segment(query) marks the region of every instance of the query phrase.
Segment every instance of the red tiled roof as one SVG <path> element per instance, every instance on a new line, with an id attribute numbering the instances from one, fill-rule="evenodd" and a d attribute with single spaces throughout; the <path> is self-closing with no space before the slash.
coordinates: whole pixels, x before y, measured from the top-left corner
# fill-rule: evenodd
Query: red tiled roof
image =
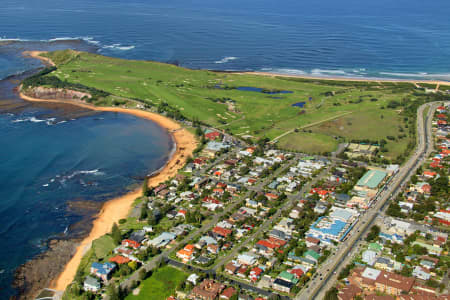
<path id="1" fill-rule="evenodd" d="M 320 242 L 320 240 L 316 238 L 312 237 L 309 237 L 309 235 L 306 239 L 307 242 L 315 244 L 319 244 Z"/>
<path id="2" fill-rule="evenodd" d="M 262 269 L 261 269 L 258 267 L 254 267 L 251 271 L 252 274 L 254 274 L 254 276 L 258 276 L 263 272 Z"/>
<path id="3" fill-rule="evenodd" d="M 128 258 L 124 257 L 120 255 L 116 255 L 116 256 L 110 258 L 109 261 L 112 262 L 116 263 L 120 265 L 120 264 L 124 264 L 129 262 L 132 261 Z"/>
<path id="4" fill-rule="evenodd" d="M 222 182 L 218 182 L 216 186 L 219 188 L 226 188 L 227 186 L 227 184 Z"/>
<path id="5" fill-rule="evenodd" d="M 293 269 L 288 272 L 294 275 L 298 278 L 301 278 L 299 277 L 303 276 L 304 273 L 302 269 L 298 268 L 297 269 Z"/>
<path id="6" fill-rule="evenodd" d="M 280 247 L 280 245 L 266 240 L 261 240 L 256 243 L 260 245 L 263 246 L 264 246 L 271 249 L 276 249 Z"/>
<path id="7" fill-rule="evenodd" d="M 269 242 L 270 242 L 279 246 L 280 247 L 284 246 L 287 242 L 283 240 L 272 237 L 270 237 L 268 238 Z"/>
<path id="8" fill-rule="evenodd" d="M 226 237 L 232 233 L 232 230 L 224 228 L 217 226 L 215 228 L 214 226 L 213 232 L 220 235 L 224 237 Z"/>
<path id="9" fill-rule="evenodd" d="M 436 174 L 438 173 L 429 171 L 425 171 L 422 173 L 426 176 L 432 176 L 432 177 L 436 176 Z"/>
<path id="10" fill-rule="evenodd" d="M 221 296 L 222 298 L 222 296 L 228 298 L 226 299 L 230 299 L 236 292 L 236 291 L 233 287 L 229 287 L 227 288 L 222 292 Z"/>
<path id="11" fill-rule="evenodd" d="M 220 137 L 220 133 L 216 131 L 212 131 L 214 132 L 210 132 L 206 134 L 205 133 L 205 138 L 206 138 L 210 140 L 214 140 L 219 137 Z"/>
<path id="12" fill-rule="evenodd" d="M 218 200 L 214 198 L 209 196 L 205 196 L 202 201 L 208 203 L 212 203 L 219 204 L 222 203 Z"/>
<path id="13" fill-rule="evenodd" d="M 137 242 L 132 240 L 126 239 L 122 241 L 122 245 L 131 247 L 135 249 L 139 248 L 141 246 L 140 243 Z"/>
<path id="14" fill-rule="evenodd" d="M 193 163 L 195 164 L 199 164 L 200 165 L 205 163 L 205 161 L 203 159 L 197 158 L 195 159 L 194 159 Z"/>
<path id="15" fill-rule="evenodd" d="M 278 197 L 278 196 L 272 193 L 267 193 L 264 195 L 268 198 L 277 199 Z"/>

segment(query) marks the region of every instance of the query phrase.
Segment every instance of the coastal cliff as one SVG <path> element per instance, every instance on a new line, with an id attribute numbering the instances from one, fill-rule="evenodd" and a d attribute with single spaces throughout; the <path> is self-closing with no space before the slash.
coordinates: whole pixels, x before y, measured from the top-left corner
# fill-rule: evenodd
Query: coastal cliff
<path id="1" fill-rule="evenodd" d="M 41 99 L 66 100 L 80 100 L 89 99 L 92 97 L 90 94 L 83 92 L 68 89 L 56 88 L 49 88 L 40 86 L 38 87 L 32 87 L 25 89 L 22 88 L 20 89 L 22 93 L 30 97 Z"/>

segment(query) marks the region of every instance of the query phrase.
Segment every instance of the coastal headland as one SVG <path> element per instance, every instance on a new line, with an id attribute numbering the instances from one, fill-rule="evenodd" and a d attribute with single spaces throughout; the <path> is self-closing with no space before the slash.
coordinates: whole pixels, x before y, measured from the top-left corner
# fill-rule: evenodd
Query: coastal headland
<path id="1" fill-rule="evenodd" d="M 129 114 L 152 121 L 164 128 L 172 135 L 176 148 L 166 165 L 156 174 L 148 180 L 149 187 L 153 187 L 163 182 L 176 175 L 178 170 L 184 165 L 187 158 L 191 156 L 194 150 L 197 146 L 197 142 L 195 136 L 176 122 L 159 114 L 137 109 L 122 108 L 116 107 L 99 107 L 78 101 L 49 99 L 41 99 L 30 97 L 20 92 L 21 98 L 27 101 L 35 102 L 58 103 L 65 103 L 97 111 L 114 112 Z M 56 278 L 52 284 L 52 288 L 59 291 L 64 291 L 67 286 L 73 281 L 79 264 L 83 256 L 90 247 L 92 242 L 106 233 L 110 232 L 112 225 L 121 219 L 127 217 L 133 203 L 142 193 L 140 188 L 125 195 L 106 201 L 94 221 L 92 229 L 88 236 L 84 238 L 76 250 L 75 254 L 66 266 L 58 278 Z M 31 51 L 24 54 L 40 59 L 47 65 L 54 65 L 50 59 L 40 56 L 41 51 Z"/>

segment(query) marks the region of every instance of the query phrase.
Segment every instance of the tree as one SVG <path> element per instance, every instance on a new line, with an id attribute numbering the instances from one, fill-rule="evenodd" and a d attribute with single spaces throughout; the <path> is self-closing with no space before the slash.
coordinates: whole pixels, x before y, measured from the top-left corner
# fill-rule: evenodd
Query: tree
<path id="1" fill-rule="evenodd" d="M 147 176 L 144 180 L 142 188 L 142 195 L 144 196 L 148 196 L 149 194 L 148 182 L 148 178 Z"/>
<path id="2" fill-rule="evenodd" d="M 114 223 L 112 227 L 112 231 L 111 236 L 112 237 L 115 244 L 119 244 L 121 242 L 122 238 L 120 230 L 117 224 L 118 223 Z"/>
<path id="3" fill-rule="evenodd" d="M 197 127 L 195 132 L 197 136 L 202 136 L 203 134 L 203 132 L 200 126 Z"/>
<path id="4" fill-rule="evenodd" d="M 107 295 L 108 295 L 110 300 L 120 300 L 119 293 L 116 287 L 112 284 L 110 284 L 107 288 Z"/>
<path id="5" fill-rule="evenodd" d="M 373 226 L 372 226 L 369 233 L 367 234 L 366 241 L 370 242 L 376 239 L 378 236 L 380 232 L 380 227 L 376 225 L 375 225 Z"/>
<path id="6" fill-rule="evenodd" d="M 337 295 L 338 291 L 336 288 L 337 287 L 334 287 L 332 288 L 326 292 L 324 299 L 325 300 L 336 300 L 338 299 Z"/>
<path id="7" fill-rule="evenodd" d="M 148 216 L 148 220 L 147 221 L 149 225 L 156 225 L 157 223 L 157 221 L 152 211 Z"/>
<path id="8" fill-rule="evenodd" d="M 128 265 L 132 271 L 135 271 L 137 269 L 137 265 L 138 266 L 136 261 L 132 261 L 128 263 Z"/>

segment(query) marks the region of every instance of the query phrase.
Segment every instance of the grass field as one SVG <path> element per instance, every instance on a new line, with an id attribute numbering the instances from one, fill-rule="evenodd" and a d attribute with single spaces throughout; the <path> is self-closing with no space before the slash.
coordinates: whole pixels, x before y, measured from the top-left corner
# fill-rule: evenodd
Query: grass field
<path id="1" fill-rule="evenodd" d="M 124 299 L 129 300 L 164 300 L 175 292 L 177 286 L 182 282 L 186 280 L 188 274 L 184 272 L 169 266 L 165 266 L 156 270 L 156 271 L 139 286 L 140 291 L 138 295 L 134 295 L 130 294 Z"/>
<path id="2" fill-rule="evenodd" d="M 405 99 L 412 101 L 426 97 L 425 92 L 418 89 L 411 83 L 373 82 L 356 82 L 260 76 L 251 74 L 221 73 L 204 70 L 191 70 L 171 65 L 156 62 L 125 60 L 86 53 L 77 53 L 69 51 L 59 51 L 46 54 L 57 64 L 58 69 L 45 76 L 55 76 L 68 82 L 81 84 L 111 93 L 110 99 L 99 101 L 98 105 L 111 105 L 111 97 L 118 97 L 138 99 L 147 104 L 157 105 L 164 102 L 177 109 L 185 116 L 191 119 L 196 118 L 212 126 L 218 127 L 238 136 L 265 137 L 273 139 L 295 128 L 307 128 L 312 134 L 294 132 L 280 139 L 279 146 L 298 151 L 318 152 L 331 151 L 336 147 L 338 138 L 342 140 L 363 139 L 379 140 L 391 136 L 397 137 L 401 132 L 400 126 L 406 127 L 401 107 L 387 108 L 391 101 L 401 102 Z M 389 147 L 392 142 L 388 141 L 386 157 L 394 158 L 405 150 L 408 143 L 413 137 L 408 136 L 395 141 L 395 147 Z M 270 94 L 257 91 L 242 91 L 237 87 L 255 87 L 270 91 L 289 91 L 293 93 L 282 93 Z M 305 102 L 304 107 L 292 107 L 296 102 Z"/>

